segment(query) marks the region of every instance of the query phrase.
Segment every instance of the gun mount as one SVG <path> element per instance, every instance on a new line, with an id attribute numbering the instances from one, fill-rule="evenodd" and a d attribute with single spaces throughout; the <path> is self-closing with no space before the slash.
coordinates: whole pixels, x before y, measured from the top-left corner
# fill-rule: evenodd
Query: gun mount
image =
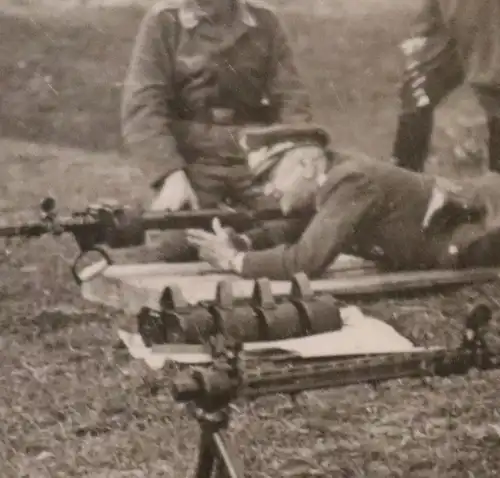
<path id="1" fill-rule="evenodd" d="M 201 437 L 196 478 L 213 476 L 228 476 L 235 478 L 243 478 L 243 467 L 241 461 L 231 451 L 224 433 L 229 425 L 231 402 L 237 398 L 251 399 L 272 394 L 295 394 L 307 391 L 334 388 L 363 383 L 371 384 L 404 378 L 445 377 L 456 375 L 466 375 L 471 369 L 488 370 L 500 368 L 500 350 L 488 348 L 484 336 L 488 325 L 492 318 L 492 311 L 487 304 L 477 304 L 467 317 L 461 345 L 455 349 L 434 349 L 405 353 L 386 354 L 346 359 L 316 359 L 287 361 L 282 359 L 275 361 L 271 359 L 258 362 L 245 359 L 241 344 L 229 336 L 222 322 L 215 322 L 210 340 L 213 362 L 209 367 L 180 372 L 173 382 L 171 392 L 177 402 L 190 404 L 201 427 Z M 218 294 L 216 309 L 225 311 L 225 319 L 231 319 L 223 305 L 228 303 L 227 286 L 221 283 Z"/>

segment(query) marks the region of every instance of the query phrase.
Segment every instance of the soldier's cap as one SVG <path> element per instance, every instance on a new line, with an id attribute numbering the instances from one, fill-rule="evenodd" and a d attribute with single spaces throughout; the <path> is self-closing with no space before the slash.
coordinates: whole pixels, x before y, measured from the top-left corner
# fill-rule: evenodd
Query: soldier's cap
<path id="1" fill-rule="evenodd" d="M 274 168 L 284 156 L 289 151 L 302 146 L 316 146 L 322 149 L 326 149 L 328 147 L 330 140 L 328 132 L 322 127 L 318 125 L 309 124 L 279 125 L 275 125 L 259 127 L 251 127 L 245 128 L 240 132 L 239 139 L 239 144 L 247 160 L 249 168 L 252 173 L 254 180 L 260 179 Z"/>

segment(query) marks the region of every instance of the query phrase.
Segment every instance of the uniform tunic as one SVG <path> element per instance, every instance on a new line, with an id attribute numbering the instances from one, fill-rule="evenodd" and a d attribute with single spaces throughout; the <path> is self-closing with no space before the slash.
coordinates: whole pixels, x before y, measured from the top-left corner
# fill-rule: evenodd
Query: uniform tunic
<path id="1" fill-rule="evenodd" d="M 276 280 L 290 279 L 296 272 L 304 272 L 313 278 L 324 272 L 340 253 L 350 253 L 376 262 L 383 268 L 392 270 L 441 268 L 458 265 L 454 254 L 465 249 L 473 241 L 491 231 L 497 231 L 500 223 L 500 175 L 493 173 L 480 178 L 452 184 L 443 179 L 416 173 L 379 161 L 357 158 L 333 166 L 314 199 L 314 211 L 304 220 L 291 221 L 280 230 L 257 228 L 247 233 L 255 249 L 244 254 L 242 277 L 250 278 L 266 277 Z M 449 188 L 449 184 L 459 191 L 453 201 L 448 200 L 447 209 L 443 208 L 427 226 L 425 221 L 434 191 Z M 479 265 L 490 265 L 499 257 L 493 257 L 490 250 L 472 261 Z"/>
<path id="2" fill-rule="evenodd" d="M 237 132 L 242 125 L 265 124 L 276 121 L 287 123 L 310 121 L 310 98 L 300 79 L 282 24 L 272 10 L 251 0 L 235 0 L 237 11 L 234 21 L 228 25 L 213 24 L 206 19 L 194 0 L 166 0 L 156 4 L 146 15 L 140 26 L 124 85 L 122 107 L 122 127 L 124 140 L 131 153 L 140 160 L 148 172 L 154 176 L 154 185 L 158 186 L 167 175 L 174 171 L 195 165 L 203 178 L 199 182 L 200 188 L 205 184 L 206 175 L 219 165 L 227 167 L 217 175 L 231 175 L 233 165 L 242 165 L 244 160 L 236 140 Z"/>

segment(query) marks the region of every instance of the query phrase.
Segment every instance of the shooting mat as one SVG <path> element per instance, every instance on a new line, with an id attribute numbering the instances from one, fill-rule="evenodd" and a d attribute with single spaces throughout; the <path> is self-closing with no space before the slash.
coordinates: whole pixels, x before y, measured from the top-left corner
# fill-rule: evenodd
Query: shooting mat
<path id="1" fill-rule="evenodd" d="M 244 348 L 245 353 L 253 356 L 266 355 L 270 353 L 287 353 L 295 357 L 306 359 L 325 357 L 346 357 L 356 355 L 364 355 L 390 353 L 400 353 L 423 350 L 414 346 L 411 341 L 401 335 L 393 328 L 382 321 L 366 315 L 357 307 L 345 307 L 340 310 L 344 324 L 343 328 L 337 331 L 319 334 L 301 338 L 276 341 L 245 343 Z M 156 345 L 150 348 L 146 347 L 139 334 L 119 330 L 118 335 L 133 358 L 143 360 L 152 369 L 156 370 L 160 369 L 168 362 L 172 362 L 184 364 L 206 364 L 211 362 L 211 358 L 202 345 L 180 345 L 176 344 Z"/>
<path id="2" fill-rule="evenodd" d="M 253 292 L 255 281 L 242 279 L 235 275 L 221 273 L 213 270 L 207 263 L 153 263 L 149 264 L 133 264 L 111 265 L 102 272 L 86 280 L 81 286 L 82 296 L 89 301 L 109 306 L 136 315 L 144 306 L 159 311 L 159 298 L 166 287 L 176 285 L 182 292 L 187 301 L 194 304 L 203 301 L 212 301 L 215 297 L 217 284 L 223 280 L 231 280 L 235 298 L 250 298 Z M 427 289 L 445 285 L 461 285 L 498 280 L 500 270 L 491 268 L 459 270 L 439 270 L 386 273 L 377 270 L 372 263 L 350 256 L 340 256 L 322 278 L 310 281 L 313 291 L 330 293 L 339 297 L 352 297 L 357 295 L 376 294 L 406 290 Z M 287 295 L 291 292 L 291 281 L 272 281 L 271 286 L 274 296 Z M 99 268 L 96 263 L 81 271 L 83 276 Z"/>
<path id="3" fill-rule="evenodd" d="M 233 284 L 233 290 L 235 297 L 242 298 L 250 297 L 254 286 L 254 281 L 242 279 L 235 275 L 222 273 L 217 271 L 206 262 L 196 262 L 192 263 L 163 263 L 110 265 L 103 272 L 81 284 L 81 292 L 84 299 L 89 301 L 106 305 L 135 315 L 145 306 L 158 310 L 158 300 L 166 286 L 175 284 L 180 288 L 187 301 L 193 304 L 214 299 L 217 283 L 223 280 L 230 280 Z M 326 279 L 345 277 L 359 277 L 374 269 L 373 263 L 351 256 L 340 256 L 325 275 Z M 272 281 L 272 289 L 274 294 L 288 293 L 291 285 L 285 281 Z M 93 271 L 102 268 L 97 264 L 93 264 L 82 271 L 81 276 L 91 275 Z M 317 281 L 311 281 L 314 290 Z M 326 284 L 320 283 L 320 287 Z"/>

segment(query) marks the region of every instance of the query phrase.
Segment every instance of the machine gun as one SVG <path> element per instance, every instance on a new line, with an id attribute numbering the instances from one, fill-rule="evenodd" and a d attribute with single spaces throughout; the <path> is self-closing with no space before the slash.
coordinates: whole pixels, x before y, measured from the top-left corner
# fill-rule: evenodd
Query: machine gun
<path id="1" fill-rule="evenodd" d="M 39 220 L 20 224 L 0 227 L 0 236 L 8 240 L 15 238 L 30 239 L 49 234 L 56 236 L 69 233 L 73 235 L 81 252 L 73 263 L 72 272 L 78 285 L 83 281 L 78 274 L 78 264 L 88 252 L 96 252 L 102 257 L 105 266 L 112 264 L 112 259 L 103 246 L 113 249 L 120 249 L 140 246 L 145 243 L 147 230 L 182 230 L 190 228 L 210 230 L 213 218 L 219 218 L 224 227 L 230 227 L 237 231 L 248 229 L 262 222 L 283 218 L 281 210 L 269 208 L 257 211 L 222 209 L 208 209 L 200 211 L 158 212 L 145 212 L 111 202 L 91 205 L 80 211 L 75 211 L 66 217 L 59 217 L 55 198 L 47 197 L 41 202 Z M 300 217 L 291 215 L 286 217 L 291 219 Z"/>
<path id="2" fill-rule="evenodd" d="M 221 285 L 214 309 L 217 317 L 209 343 L 212 351 L 213 362 L 209 367 L 180 372 L 173 382 L 172 393 L 175 401 L 190 404 L 201 427 L 201 436 L 196 478 L 227 476 L 231 478 L 240 478 L 244 477 L 242 463 L 231 450 L 225 435 L 230 419 L 230 404 L 237 398 L 255 398 L 276 393 L 293 394 L 313 390 L 333 388 L 365 383 L 371 384 L 404 378 L 445 377 L 455 375 L 466 375 L 471 369 L 488 370 L 500 369 L 500 349 L 488 348 L 485 339 L 485 330 L 492 317 L 490 306 L 483 304 L 476 305 L 467 317 L 461 346 L 455 349 L 434 349 L 405 353 L 395 353 L 345 359 L 329 358 L 290 361 L 279 357 L 274 361 L 271 356 L 258 362 L 244 357 L 241 344 L 227 333 L 226 323 L 238 319 L 229 315 L 231 310 L 223 304 L 227 301 L 227 286 Z"/>

